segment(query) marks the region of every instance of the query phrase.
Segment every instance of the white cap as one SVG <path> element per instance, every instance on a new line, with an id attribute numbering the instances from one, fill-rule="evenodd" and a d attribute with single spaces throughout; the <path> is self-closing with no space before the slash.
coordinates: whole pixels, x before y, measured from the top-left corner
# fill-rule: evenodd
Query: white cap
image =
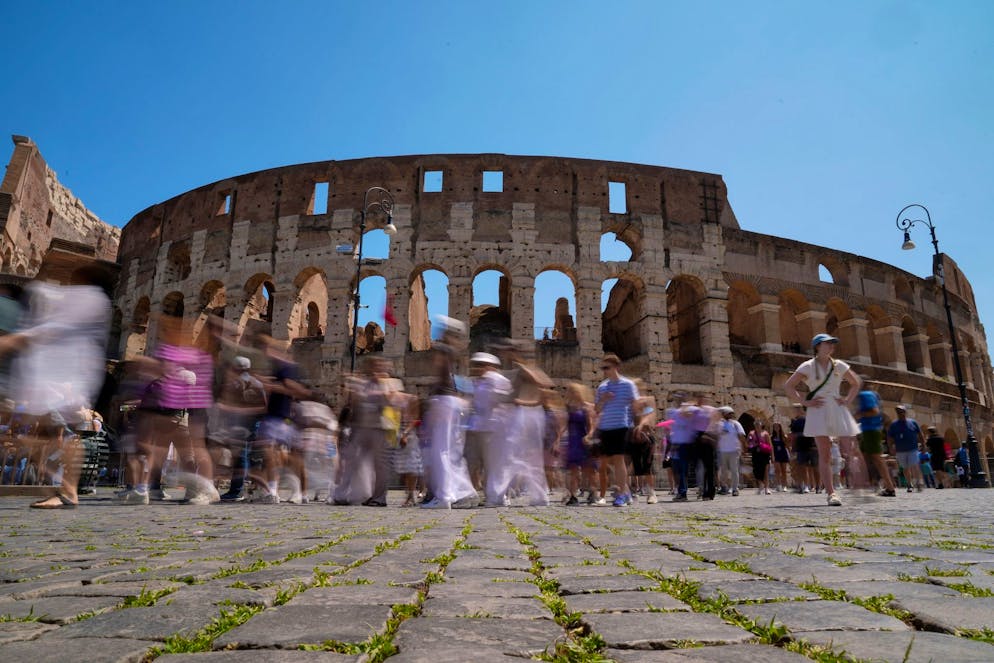
<path id="1" fill-rule="evenodd" d="M 436 322 L 446 331 L 462 335 L 467 334 L 467 328 L 466 324 L 459 320 L 443 315 L 438 315 L 436 318 Z"/>
<path id="2" fill-rule="evenodd" d="M 728 406 L 723 406 L 717 409 L 722 415 L 734 414 L 734 411 L 732 407 Z"/>
<path id="3" fill-rule="evenodd" d="M 243 371 L 251 369 L 251 363 L 250 359 L 244 356 L 236 356 L 233 361 L 234 367 L 239 370 Z"/>
<path id="4" fill-rule="evenodd" d="M 472 363 L 487 364 L 499 367 L 501 366 L 500 360 L 493 354 L 481 352 L 478 352 L 472 355 L 471 360 Z"/>
<path id="5" fill-rule="evenodd" d="M 177 372 L 176 376 L 178 380 L 184 383 L 188 386 L 195 386 L 197 382 L 197 378 L 196 374 L 188 370 L 184 369 Z"/>

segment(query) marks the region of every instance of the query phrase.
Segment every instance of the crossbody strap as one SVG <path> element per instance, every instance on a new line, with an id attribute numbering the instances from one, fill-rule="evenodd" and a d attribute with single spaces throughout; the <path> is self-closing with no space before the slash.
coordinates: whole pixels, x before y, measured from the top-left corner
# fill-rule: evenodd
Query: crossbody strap
<path id="1" fill-rule="evenodd" d="M 813 399 L 817 394 L 827 383 L 830 378 L 834 372 L 835 366 L 835 361 L 833 358 L 830 369 L 828 370 L 824 379 L 815 389 L 808 394 L 808 400 Z M 817 372 L 817 362 L 815 359 L 814 365 Z"/>

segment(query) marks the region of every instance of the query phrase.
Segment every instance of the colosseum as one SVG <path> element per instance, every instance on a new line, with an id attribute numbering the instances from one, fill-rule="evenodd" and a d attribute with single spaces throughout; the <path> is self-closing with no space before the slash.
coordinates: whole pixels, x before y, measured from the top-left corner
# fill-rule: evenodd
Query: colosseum
<path id="1" fill-rule="evenodd" d="M 965 435 L 939 283 L 862 256 L 742 229 L 729 203 L 721 175 L 636 164 L 566 158 L 481 154 L 408 156 L 308 163 L 240 175 L 201 187 L 141 211 L 123 229 L 118 257 L 121 273 L 116 304 L 125 317 L 119 350 L 124 357 L 144 352 L 156 311 L 186 316 L 198 330 L 208 315 L 218 314 L 244 328 L 259 325 L 289 344 L 312 383 L 335 394 L 350 357 L 356 256 L 340 247 L 357 244 L 365 191 L 374 185 L 386 188 L 395 200 L 388 255 L 361 266 L 361 279 L 381 277 L 398 324 L 382 330 L 368 324 L 357 341 L 363 352 L 381 352 L 411 387 L 428 383 L 430 330 L 425 282 L 429 272 L 448 286 L 448 315 L 472 322 L 471 339 L 503 334 L 517 339 L 536 339 L 536 283 L 547 271 L 561 272 L 573 286 L 556 305 L 553 333 L 535 341 L 537 362 L 558 382 L 596 383 L 600 356 L 610 350 L 625 359 L 625 373 L 643 378 L 658 397 L 677 389 L 705 392 L 751 417 L 786 418 L 791 408 L 780 388 L 792 369 L 805 358 L 811 336 L 824 330 L 841 338 L 836 356 L 847 360 L 882 396 L 888 408 L 903 402 L 920 423 L 935 425 L 954 443 Z M 969 282 L 948 255 L 943 260 L 968 394 L 984 456 L 992 452 L 992 374 L 986 339 Z M 473 306 L 473 279 L 488 271 L 499 271 L 499 298 L 488 307 Z M 601 259 L 601 240 L 608 233 L 631 250 L 628 260 Z M 382 233 L 387 217 L 371 212 L 365 229 Z"/>

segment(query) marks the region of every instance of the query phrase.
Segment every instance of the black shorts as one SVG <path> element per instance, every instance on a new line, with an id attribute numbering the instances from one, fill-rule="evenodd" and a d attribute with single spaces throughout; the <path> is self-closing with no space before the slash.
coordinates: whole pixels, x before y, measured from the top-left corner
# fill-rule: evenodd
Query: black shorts
<path id="1" fill-rule="evenodd" d="M 632 463 L 634 476 L 644 476 L 652 473 L 653 447 L 651 443 L 634 443 L 629 445 L 628 452 Z"/>
<path id="2" fill-rule="evenodd" d="M 600 446 L 600 451 L 602 456 L 608 456 L 623 455 L 627 453 L 628 445 L 629 429 L 625 428 L 605 430 L 599 430 Z"/>
<path id="3" fill-rule="evenodd" d="M 818 464 L 818 452 L 816 447 L 806 448 L 808 449 L 800 448 L 795 451 L 796 461 L 799 466 L 803 466 L 816 467 Z"/>

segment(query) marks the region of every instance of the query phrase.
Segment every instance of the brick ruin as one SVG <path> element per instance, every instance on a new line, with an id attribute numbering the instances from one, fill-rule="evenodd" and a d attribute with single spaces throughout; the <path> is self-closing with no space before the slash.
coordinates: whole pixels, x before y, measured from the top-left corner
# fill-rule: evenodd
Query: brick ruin
<path id="1" fill-rule="evenodd" d="M 122 269 L 117 305 L 126 320 L 120 350 L 129 356 L 145 350 L 150 311 L 179 310 L 199 329 L 209 313 L 221 314 L 240 328 L 259 324 L 290 344 L 312 383 L 335 394 L 349 359 L 355 257 L 335 247 L 356 244 L 364 191 L 373 185 L 387 188 L 396 199 L 388 258 L 363 267 L 362 278 L 383 277 L 398 321 L 396 328 L 360 330 L 360 347 L 384 354 L 409 386 L 418 389 L 429 382 L 429 333 L 424 277 L 438 271 L 447 281 L 449 315 L 473 323 L 473 339 L 504 335 L 519 339 L 535 339 L 535 279 L 551 269 L 566 275 L 574 288 L 575 317 L 559 303 L 549 340 L 536 340 L 536 359 L 557 382 L 596 383 L 601 354 L 613 350 L 625 360 L 625 373 L 642 378 L 659 398 L 677 389 L 702 391 L 752 417 L 787 417 L 791 406 L 779 390 L 793 368 L 806 357 L 809 339 L 824 330 L 841 338 L 837 356 L 846 360 L 881 393 L 887 407 L 906 402 L 918 421 L 938 426 L 955 443 L 963 434 L 939 283 L 862 256 L 740 229 L 720 175 L 644 165 L 579 159 L 484 154 L 411 156 L 308 163 L 240 175 L 192 190 L 140 212 L 124 227 L 118 259 Z M 992 376 L 987 344 L 969 282 L 949 257 L 944 264 L 979 440 L 992 452 Z M 502 274 L 498 303 L 473 308 L 473 279 L 488 269 Z M 601 261 L 600 241 L 611 232 L 633 253 L 627 261 Z M 374 213 L 367 218 L 367 232 L 381 230 L 387 219 Z M 486 190 L 484 176 L 497 172 L 502 182 L 497 190 Z M 602 312 L 602 284 L 617 278 Z"/>

